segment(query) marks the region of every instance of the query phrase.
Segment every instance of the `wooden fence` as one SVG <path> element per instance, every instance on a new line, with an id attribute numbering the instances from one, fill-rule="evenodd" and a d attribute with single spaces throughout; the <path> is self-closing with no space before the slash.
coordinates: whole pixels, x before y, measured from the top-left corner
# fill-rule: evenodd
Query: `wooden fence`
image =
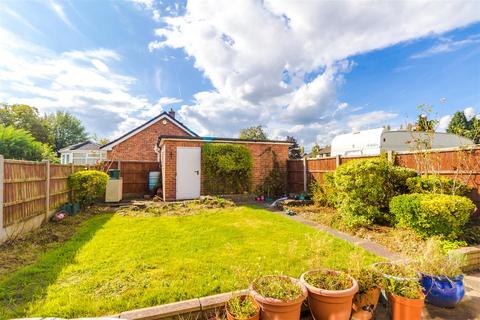
<path id="1" fill-rule="evenodd" d="M 409 152 L 395 153 L 389 152 L 388 157 L 389 161 L 397 165 L 417 170 L 420 174 L 430 174 L 434 173 L 461 181 L 473 187 L 472 199 L 480 202 L 480 147 L 476 147 L 465 149 L 446 149 L 434 150 L 427 152 Z M 289 192 L 298 193 L 306 191 L 311 183 L 315 181 L 323 183 L 325 174 L 329 172 L 333 172 L 338 166 L 351 160 L 371 158 L 375 156 L 338 156 L 315 159 L 288 160 L 287 164 L 288 182 L 288 186 Z"/>
<path id="2" fill-rule="evenodd" d="M 60 206 L 69 201 L 70 192 L 67 181 L 71 174 L 78 171 L 88 169 L 120 169 L 123 182 L 123 198 L 142 196 L 148 192 L 148 171 L 159 171 L 159 164 L 155 162 L 129 161 L 114 161 L 100 168 L 95 166 L 50 164 L 48 161 L 40 162 L 4 159 L 0 154 L 0 243 L 16 235 L 35 228 L 48 219 Z"/>

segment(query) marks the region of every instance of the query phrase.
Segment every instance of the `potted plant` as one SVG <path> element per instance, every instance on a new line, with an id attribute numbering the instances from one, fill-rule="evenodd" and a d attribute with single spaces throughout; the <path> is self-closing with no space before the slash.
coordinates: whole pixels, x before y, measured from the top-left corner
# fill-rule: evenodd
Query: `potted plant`
<path id="1" fill-rule="evenodd" d="M 421 319 L 422 312 L 425 298 L 420 283 L 414 279 L 403 279 L 403 280 L 392 278 L 388 278 L 386 287 L 388 302 L 389 302 L 391 318 L 393 320 L 402 320 L 406 319 L 413 320 Z"/>
<path id="2" fill-rule="evenodd" d="M 252 283 L 250 288 L 252 296 L 261 308 L 261 318 L 264 319 L 287 320 L 292 320 L 299 319 L 302 304 L 307 296 L 307 289 L 296 279 L 282 275 L 270 275 L 258 278 Z"/>
<path id="3" fill-rule="evenodd" d="M 228 320 L 258 320 L 260 313 L 260 309 L 258 305 L 253 298 L 249 295 L 242 295 L 235 297 L 231 298 L 226 304 L 226 314 Z"/>
<path id="4" fill-rule="evenodd" d="M 419 280 L 418 274 L 412 266 L 412 265 L 405 262 L 379 262 L 371 265 L 376 269 L 382 274 L 384 278 L 388 279 L 392 278 L 398 280 Z"/>
<path id="5" fill-rule="evenodd" d="M 305 272 L 301 277 L 300 281 L 308 289 L 308 299 L 311 312 L 314 319 L 319 320 L 327 319 L 346 320 L 350 319 L 353 297 L 358 291 L 358 285 L 356 280 L 351 276 L 344 272 L 331 270 L 322 269 Z"/>
<path id="6" fill-rule="evenodd" d="M 372 314 L 376 309 L 381 291 L 384 286 L 384 278 L 380 272 L 375 268 L 371 266 L 364 267 L 359 265 L 357 268 L 349 270 L 348 273 L 357 281 L 359 289 L 355 295 L 353 301 L 353 310 L 357 312 L 364 311 L 370 312 Z"/>
<path id="7" fill-rule="evenodd" d="M 423 255 L 418 258 L 413 262 L 421 277 L 420 282 L 423 288 L 423 291 L 426 296 L 425 301 L 430 304 L 441 307 L 453 308 L 461 301 L 464 296 L 465 292 L 463 280 L 463 275 L 461 269 L 464 264 L 464 256 L 461 254 L 445 254 L 439 241 L 433 239 L 428 241 Z"/>

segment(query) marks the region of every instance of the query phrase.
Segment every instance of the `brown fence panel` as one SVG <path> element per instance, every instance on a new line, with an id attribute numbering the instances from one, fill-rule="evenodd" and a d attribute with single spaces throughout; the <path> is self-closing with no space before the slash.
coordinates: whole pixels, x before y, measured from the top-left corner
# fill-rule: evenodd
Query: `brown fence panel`
<path id="1" fill-rule="evenodd" d="M 121 176 L 123 180 L 123 196 L 128 197 L 137 196 L 147 194 L 149 193 L 148 186 L 148 173 L 152 171 L 160 171 L 159 163 L 157 162 L 126 161 L 121 161 L 120 166 L 120 170 Z"/>
<path id="2" fill-rule="evenodd" d="M 480 201 L 480 146 L 468 149 L 456 149 L 436 150 L 428 152 L 406 152 L 393 155 L 392 161 L 397 165 L 413 169 L 422 174 L 437 174 L 466 183 L 474 188 L 471 198 L 476 201 Z M 358 159 L 366 159 L 374 157 L 372 156 L 351 156 L 347 157 L 334 157 L 315 159 L 306 159 L 306 165 L 307 187 L 311 182 L 316 181 L 323 183 L 325 173 L 332 172 L 336 169 L 337 163 L 341 164 Z M 287 164 L 288 176 L 288 188 L 289 192 L 299 193 L 303 191 L 304 180 L 304 173 L 303 160 L 289 160 Z"/>
<path id="3" fill-rule="evenodd" d="M 46 210 L 46 193 L 47 167 L 46 163 L 10 160 L 4 160 L 4 198 L 3 227 L 8 226 L 16 222 L 24 220 L 41 214 L 45 214 Z"/>

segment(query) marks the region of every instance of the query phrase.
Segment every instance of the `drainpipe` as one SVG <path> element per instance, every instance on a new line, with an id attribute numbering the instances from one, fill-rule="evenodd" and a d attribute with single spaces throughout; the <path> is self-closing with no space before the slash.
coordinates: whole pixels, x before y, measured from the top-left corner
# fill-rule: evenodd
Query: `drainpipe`
<path id="1" fill-rule="evenodd" d="M 307 159 L 304 155 L 303 162 L 303 175 L 304 189 L 305 194 L 307 191 Z"/>

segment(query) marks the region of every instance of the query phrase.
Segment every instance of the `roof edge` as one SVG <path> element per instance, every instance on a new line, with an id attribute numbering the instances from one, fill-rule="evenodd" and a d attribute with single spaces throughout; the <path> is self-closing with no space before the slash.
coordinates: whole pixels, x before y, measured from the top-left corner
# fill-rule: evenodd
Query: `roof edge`
<path id="1" fill-rule="evenodd" d="M 247 143 L 280 144 L 292 145 L 294 143 L 284 140 L 263 140 L 247 139 L 233 138 L 211 137 L 199 137 L 201 136 L 193 137 L 173 136 L 171 135 L 160 135 L 158 139 L 158 144 L 162 140 L 188 140 L 208 142 L 216 141 L 217 142 L 230 142 L 243 143 L 241 142 Z"/>
<path id="2" fill-rule="evenodd" d="M 102 146 L 100 146 L 99 150 L 111 150 L 112 147 L 124 141 L 142 130 L 155 123 L 161 119 L 165 117 L 169 119 L 170 121 L 183 130 L 194 137 L 198 137 L 198 135 L 187 127 L 184 124 L 168 114 L 168 112 L 164 111 L 162 113 L 139 126 L 135 128 L 124 134 L 118 138 Z"/>

